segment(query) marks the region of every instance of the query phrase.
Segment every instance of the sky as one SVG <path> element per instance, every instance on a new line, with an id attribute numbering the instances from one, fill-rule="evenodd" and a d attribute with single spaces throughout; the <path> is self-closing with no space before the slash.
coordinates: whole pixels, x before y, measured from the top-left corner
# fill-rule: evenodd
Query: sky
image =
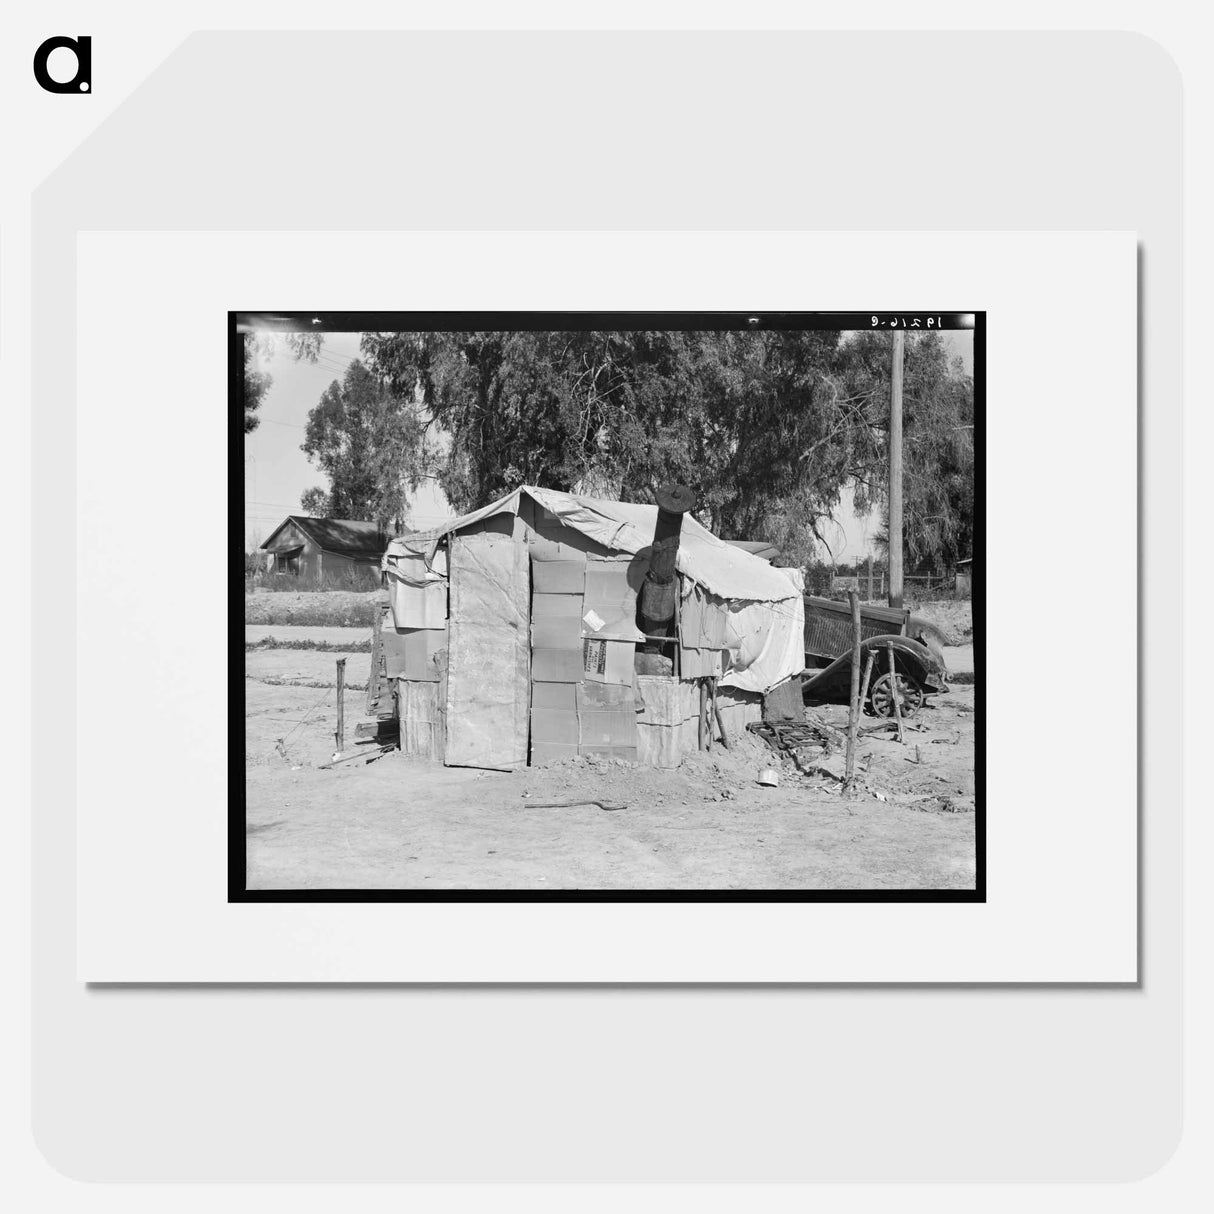
<path id="1" fill-rule="evenodd" d="M 306 488 L 318 485 L 327 488 L 325 479 L 300 450 L 309 411 L 334 379 L 339 379 L 359 351 L 359 335 L 354 333 L 326 334 L 318 364 L 295 361 L 282 343 L 264 369 L 272 375 L 273 383 L 258 411 L 260 426 L 245 438 L 245 517 L 246 549 L 258 547 L 289 514 L 301 514 L 300 496 Z M 851 508 L 849 493 L 845 490 L 831 527 L 824 530 L 836 561 L 849 563 L 868 551 L 881 522 L 879 511 L 859 519 Z M 442 490 L 431 483 L 421 487 L 410 500 L 410 524 L 418 530 L 434 526 L 453 516 Z M 970 374 L 973 369 L 973 334 L 969 330 L 944 334 Z"/>
<path id="2" fill-rule="evenodd" d="M 264 369 L 273 376 L 273 384 L 257 410 L 261 425 L 245 438 L 245 525 L 247 549 L 256 548 L 288 514 L 301 514 L 300 497 L 304 490 L 313 486 L 329 487 L 324 475 L 310 463 L 301 449 L 308 415 L 332 381 L 341 378 L 347 366 L 359 354 L 359 334 L 326 334 L 318 364 L 296 362 L 282 344 Z M 418 529 L 436 525 L 453 515 L 444 495 L 435 486 L 423 486 L 411 499 L 411 524 Z"/>

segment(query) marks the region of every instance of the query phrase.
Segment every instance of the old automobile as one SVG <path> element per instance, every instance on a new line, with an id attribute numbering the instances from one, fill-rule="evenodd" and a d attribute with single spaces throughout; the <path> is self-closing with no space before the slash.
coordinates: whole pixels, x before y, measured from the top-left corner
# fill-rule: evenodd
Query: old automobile
<path id="1" fill-rule="evenodd" d="M 948 691 L 947 674 L 943 656 L 943 634 L 931 623 L 907 610 L 861 605 L 861 672 L 869 671 L 865 708 L 879 716 L 892 716 L 897 709 L 905 718 L 915 716 L 930 695 Z M 805 599 L 805 640 L 806 668 L 802 677 L 802 692 L 805 703 L 847 702 L 850 695 L 853 629 L 849 604 L 806 594 Z"/>

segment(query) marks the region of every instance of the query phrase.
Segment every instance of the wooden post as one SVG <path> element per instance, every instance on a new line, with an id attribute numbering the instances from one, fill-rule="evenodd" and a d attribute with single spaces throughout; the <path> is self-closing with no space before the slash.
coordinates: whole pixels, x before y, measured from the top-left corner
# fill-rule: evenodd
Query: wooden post
<path id="1" fill-rule="evenodd" d="M 859 715 L 859 701 L 861 650 L 861 618 L 858 594 L 854 590 L 849 592 L 849 600 L 851 609 L 853 636 L 846 763 L 844 788 L 849 792 L 853 790 L 855 771 L 855 753 Z"/>
<path id="2" fill-rule="evenodd" d="M 895 329 L 893 336 L 890 421 L 889 426 L 889 475 L 888 494 L 889 516 L 889 555 L 890 577 L 889 606 L 895 608 L 903 607 L 903 505 L 902 482 L 902 400 L 905 333 Z"/>
<path id="3" fill-rule="evenodd" d="M 874 598 L 874 584 L 873 577 L 874 573 L 873 564 L 873 556 L 870 550 L 868 555 L 867 564 L 867 599 L 871 602 Z"/>
<path id="4" fill-rule="evenodd" d="M 725 749 L 730 749 L 730 745 L 728 736 L 721 711 L 718 704 L 717 697 L 717 678 L 712 679 L 712 691 L 711 695 L 712 711 L 721 734 L 721 740 L 722 744 Z"/>
<path id="5" fill-rule="evenodd" d="M 366 695 L 366 712 L 368 716 L 376 714 L 378 710 L 378 703 L 381 691 L 380 676 L 380 668 L 383 654 L 382 645 L 382 620 L 384 608 L 377 605 L 374 610 L 373 623 L 371 664 Z"/>
<path id="6" fill-rule="evenodd" d="M 702 678 L 699 682 L 699 706 L 698 729 L 698 748 L 701 752 L 706 749 L 705 736 L 706 683 Z"/>
<path id="7" fill-rule="evenodd" d="M 336 658 L 337 714 L 337 721 L 335 733 L 336 747 L 338 754 L 344 750 L 344 689 L 346 658 Z"/>
<path id="8" fill-rule="evenodd" d="M 898 691 L 895 655 L 893 645 L 887 647 L 892 702 L 897 725 L 898 742 L 902 743 L 904 739 L 901 710 L 901 698 Z"/>

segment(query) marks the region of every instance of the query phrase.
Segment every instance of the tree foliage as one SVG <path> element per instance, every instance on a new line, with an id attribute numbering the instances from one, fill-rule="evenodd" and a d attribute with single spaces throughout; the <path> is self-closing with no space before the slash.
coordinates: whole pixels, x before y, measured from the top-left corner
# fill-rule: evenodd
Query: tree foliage
<path id="1" fill-rule="evenodd" d="M 256 334 L 248 333 L 244 337 L 244 432 L 249 433 L 256 429 L 260 422 L 257 411 L 272 385 L 272 376 L 258 368 L 259 362 L 263 361 L 265 357 Z"/>
<path id="2" fill-rule="evenodd" d="M 363 334 L 362 351 L 370 367 L 398 394 L 417 393 L 430 418 L 451 441 L 436 463 L 437 478 L 455 509 L 472 510 L 527 482 L 594 496 L 652 502 L 654 486 L 673 479 L 696 489 L 701 521 L 723 536 L 775 542 L 798 564 L 825 547 L 824 527 L 847 491 L 862 514 L 883 503 L 888 437 L 890 334 L 758 330 L 742 332 L 475 332 Z M 947 558 L 966 526 L 956 515 L 972 510 L 972 439 L 951 428 L 958 417 L 972 419 L 972 385 L 947 360 L 938 336 L 909 334 L 905 389 L 908 546 Z"/>
<path id="3" fill-rule="evenodd" d="M 904 552 L 912 567 L 921 564 L 948 564 L 972 554 L 974 534 L 974 385 L 959 359 L 950 360 L 947 344 L 939 333 L 907 334 L 903 380 L 903 514 Z M 864 474 L 856 479 L 857 508 L 880 507 L 884 524 L 877 538 L 878 546 L 888 551 L 888 498 L 886 486 L 889 388 L 892 372 L 892 345 L 889 334 L 862 332 L 852 338 L 852 365 L 848 377 L 850 391 L 873 402 L 866 411 L 876 419 L 872 434 L 881 437 Z"/>
<path id="4" fill-rule="evenodd" d="M 244 433 L 249 433 L 257 429 L 260 423 L 257 411 L 273 384 L 273 376 L 262 368 L 271 361 L 278 347 L 278 334 L 266 331 L 248 332 L 244 336 Z M 309 333 L 287 333 L 282 335 L 286 347 L 296 361 L 316 362 L 323 340 L 320 335 Z"/>
<path id="5" fill-rule="evenodd" d="M 309 414 L 302 449 L 329 480 L 328 491 L 318 486 L 305 491 L 300 500 L 305 511 L 318 516 L 397 523 L 406 518 L 408 493 L 416 488 L 426 471 L 427 453 L 423 428 L 416 406 L 408 396 L 395 393 L 360 360 L 350 363 L 341 381 L 333 380 Z"/>
<path id="6" fill-rule="evenodd" d="M 317 518 L 341 517 L 331 510 L 329 493 L 321 487 L 316 486 L 307 489 L 301 494 L 300 503 L 305 516 Z"/>

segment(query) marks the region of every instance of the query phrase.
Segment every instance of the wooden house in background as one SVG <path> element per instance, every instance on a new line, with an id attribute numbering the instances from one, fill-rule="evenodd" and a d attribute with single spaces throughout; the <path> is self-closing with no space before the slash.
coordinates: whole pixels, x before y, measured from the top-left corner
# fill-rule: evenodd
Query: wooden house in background
<path id="1" fill-rule="evenodd" d="M 326 584 L 345 585 L 363 581 L 377 586 L 381 579 L 381 560 L 392 537 L 387 528 L 375 522 L 288 516 L 260 547 L 269 557 L 267 573 L 297 577 L 303 587 L 318 587 Z"/>

